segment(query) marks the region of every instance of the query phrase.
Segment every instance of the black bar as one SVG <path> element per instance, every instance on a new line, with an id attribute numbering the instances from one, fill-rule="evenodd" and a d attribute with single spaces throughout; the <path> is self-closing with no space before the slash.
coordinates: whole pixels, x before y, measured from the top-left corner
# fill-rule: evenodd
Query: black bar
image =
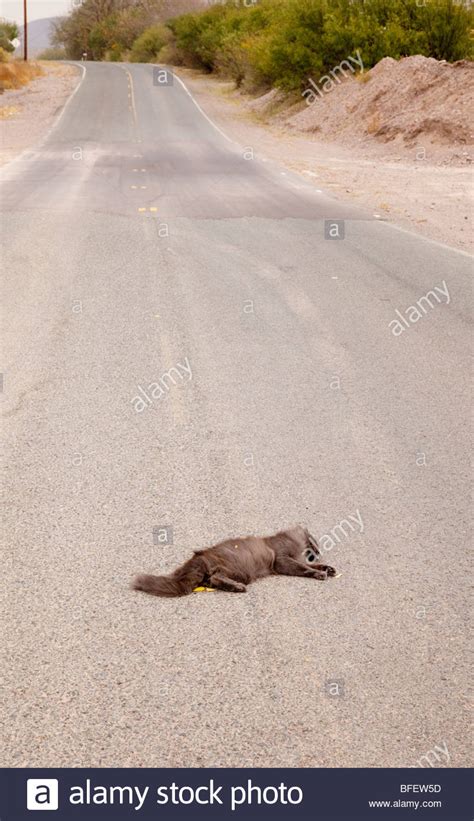
<path id="1" fill-rule="evenodd" d="M 258 819 L 286 819 L 328 821 L 378 821 L 382 819 L 434 819 L 440 821 L 472 821 L 471 771 L 464 769 L 149 769 L 6 769 L 0 770 L 0 821 L 39 821 L 32 813 L 54 799 L 54 778 L 58 781 L 58 808 L 51 817 L 39 815 L 39 819 L 101 821 L 105 819 L 152 819 L 186 821 L 197 819 L 235 819 L 239 821 Z M 27 790 L 29 779 L 30 801 L 31 809 L 27 809 Z M 380 804 L 371 806 L 368 802 L 390 802 L 390 806 Z M 53 780 L 48 787 L 44 780 Z"/>

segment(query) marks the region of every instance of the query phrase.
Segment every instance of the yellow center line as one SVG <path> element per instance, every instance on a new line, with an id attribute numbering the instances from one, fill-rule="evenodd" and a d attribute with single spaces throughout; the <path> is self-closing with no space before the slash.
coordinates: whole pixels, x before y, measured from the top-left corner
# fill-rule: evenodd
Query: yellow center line
<path id="1" fill-rule="evenodd" d="M 135 138 L 137 142 L 139 142 L 138 135 L 138 124 L 134 93 L 133 81 L 131 73 L 127 69 L 123 68 L 127 75 L 130 89 L 128 95 L 131 101 L 131 109 L 133 119 L 135 134 Z"/>

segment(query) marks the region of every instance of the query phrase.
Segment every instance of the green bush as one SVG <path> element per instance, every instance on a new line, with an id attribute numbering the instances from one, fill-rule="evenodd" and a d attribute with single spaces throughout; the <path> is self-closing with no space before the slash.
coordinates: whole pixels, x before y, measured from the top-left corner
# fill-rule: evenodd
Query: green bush
<path id="1" fill-rule="evenodd" d="M 242 39 L 237 31 L 223 37 L 219 48 L 216 53 L 214 61 L 214 66 L 219 73 L 234 80 L 237 87 L 240 87 L 249 71 L 249 67 L 248 54 L 243 44 Z"/>
<path id="2" fill-rule="evenodd" d="M 210 70 L 214 69 L 214 61 L 219 44 L 220 27 L 219 22 L 226 14 L 224 6 L 216 6 L 200 14 L 187 14 L 170 21 L 168 25 L 175 36 L 177 45 L 183 55 L 185 64 L 192 66 L 198 66 Z"/>
<path id="3" fill-rule="evenodd" d="M 218 4 L 202 12 L 187 14 L 171 20 L 168 24 L 174 35 L 177 48 L 183 63 L 232 76 L 238 85 L 249 82 L 282 87 L 288 91 L 302 89 L 310 77 L 315 81 L 359 50 L 365 68 L 369 69 L 386 55 L 396 59 L 413 54 L 420 54 L 450 61 L 472 58 L 473 48 L 470 34 L 474 24 L 473 9 L 457 0 L 423 0 L 399 0 L 262 0 L 251 7 L 233 0 L 225 4 Z"/>
<path id="4" fill-rule="evenodd" d="M 270 84 L 279 86 L 289 90 L 299 87 L 303 78 L 319 76 L 324 67 L 322 43 L 324 28 L 326 3 L 322 0 L 287 0 L 274 8 L 269 27 L 263 32 L 263 36 L 255 36 L 249 46 L 250 61 L 258 75 Z"/>
<path id="5" fill-rule="evenodd" d="M 164 45 L 160 50 L 157 56 L 157 62 L 161 64 L 179 66 L 184 64 L 184 56 L 173 40 L 171 40 L 168 44 Z"/>
<path id="6" fill-rule="evenodd" d="M 86 48 L 93 60 L 99 60 L 104 58 L 107 52 L 113 51 L 117 52 L 120 50 L 120 46 L 116 41 L 118 19 L 116 14 L 104 18 L 93 27 L 88 36 L 87 43 L 88 47 Z"/>
<path id="7" fill-rule="evenodd" d="M 113 43 L 110 48 L 105 51 L 104 58 L 107 61 L 114 62 L 118 62 L 122 61 L 124 57 L 123 50 L 121 45 L 117 43 Z"/>
<path id="8" fill-rule="evenodd" d="M 440 60 L 454 61 L 466 58 L 472 59 L 473 51 L 472 28 L 474 24 L 472 17 L 472 8 L 468 9 L 453 0 L 431 0 L 426 9 L 426 20 L 425 31 L 427 46 L 430 56 Z"/>
<path id="9" fill-rule="evenodd" d="M 158 55 L 164 47 L 168 45 L 172 39 L 172 34 L 169 28 L 164 25 L 155 25 L 145 30 L 134 42 L 130 54 L 130 60 L 133 62 L 149 62 L 157 59 Z"/>

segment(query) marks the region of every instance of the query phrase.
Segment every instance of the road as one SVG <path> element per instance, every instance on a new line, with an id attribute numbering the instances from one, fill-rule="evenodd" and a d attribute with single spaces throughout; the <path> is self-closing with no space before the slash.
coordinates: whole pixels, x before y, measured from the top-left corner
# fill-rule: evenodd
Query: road
<path id="1" fill-rule="evenodd" d="M 6 167 L 1 174 L 4 281 L 4 384 L 2 401 L 9 506 L 4 520 L 6 597 L 11 622 L 5 631 L 6 739 L 3 766 L 245 766 L 334 767 L 429 766 L 422 756 L 445 745 L 449 753 L 429 758 L 438 766 L 466 766 L 469 762 L 466 641 L 468 623 L 470 278 L 473 264 L 467 255 L 397 229 L 336 200 L 233 143 L 211 123 L 176 77 L 171 85 L 154 85 L 153 66 L 85 63 L 83 81 L 44 143 Z M 232 535 L 270 533 L 300 521 L 324 543 L 324 557 L 343 575 L 327 582 L 281 577 L 254 584 L 245 595 L 206 593 L 170 600 L 151 598 L 128 588 L 135 572 L 168 572 L 196 549 Z M 325 221 L 344 220 L 344 239 L 325 239 Z M 431 291 L 418 316 L 408 309 Z"/>

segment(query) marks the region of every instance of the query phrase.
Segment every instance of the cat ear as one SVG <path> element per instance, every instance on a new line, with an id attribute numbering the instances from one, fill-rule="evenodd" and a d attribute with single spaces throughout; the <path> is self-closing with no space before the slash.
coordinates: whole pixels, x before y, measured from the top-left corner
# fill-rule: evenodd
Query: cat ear
<path id="1" fill-rule="evenodd" d="M 306 544 L 308 540 L 308 532 L 304 527 L 300 525 L 296 525 L 286 531 L 289 537 L 298 543 L 302 543 Z"/>

